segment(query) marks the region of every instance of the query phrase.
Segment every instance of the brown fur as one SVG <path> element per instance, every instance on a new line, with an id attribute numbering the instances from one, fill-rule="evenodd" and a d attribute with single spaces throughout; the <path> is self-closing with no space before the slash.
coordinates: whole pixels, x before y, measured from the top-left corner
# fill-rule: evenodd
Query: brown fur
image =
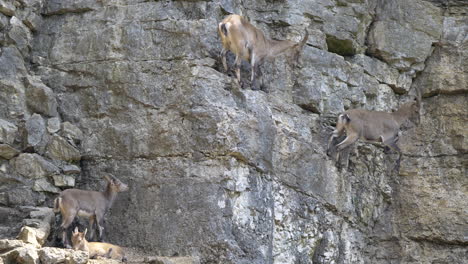
<path id="1" fill-rule="evenodd" d="M 340 151 L 354 143 L 359 139 L 370 142 L 380 142 L 399 153 L 398 166 L 401 158 L 401 151 L 397 145 L 398 137 L 398 133 L 403 123 L 414 118 L 419 116 L 420 103 L 420 99 L 416 98 L 414 102 L 407 102 L 396 111 L 392 113 L 377 111 L 372 111 L 361 109 L 354 109 L 346 111 L 338 117 L 336 127 L 328 143 L 328 148 L 327 152 L 329 152 L 334 138 L 340 137 L 344 133 L 346 132 L 346 137 L 343 141 L 336 145 L 337 149 L 337 160 Z"/>
<path id="2" fill-rule="evenodd" d="M 256 80 L 255 76 L 257 71 L 259 72 L 259 67 L 264 61 L 266 59 L 275 57 L 291 49 L 294 51 L 294 56 L 297 60 L 299 53 L 303 46 L 307 42 L 308 36 L 307 30 L 304 39 L 299 43 L 288 40 L 279 41 L 267 39 L 261 30 L 257 29 L 244 18 L 238 15 L 233 14 L 226 17 L 218 26 L 218 32 L 220 36 L 223 47 L 221 54 L 223 66 L 226 71 L 228 70 L 226 59 L 226 54 L 228 50 L 234 53 L 236 56 L 235 65 L 236 63 L 236 76 L 238 81 L 241 82 L 240 71 L 241 60 L 245 60 L 251 63 L 251 79 L 253 88 L 257 88 Z"/>
<path id="3" fill-rule="evenodd" d="M 62 228 L 62 241 L 66 247 L 70 247 L 66 234 L 66 230 L 71 224 L 76 216 L 80 213 L 86 213 L 83 215 L 89 219 L 90 238 L 92 238 L 94 234 L 93 222 L 96 222 L 99 236 L 99 240 L 102 240 L 104 215 L 112 205 L 118 192 L 122 192 L 128 190 L 128 186 L 114 177 L 111 178 L 104 176 L 108 183 L 105 191 L 103 192 L 92 191 L 76 189 L 68 189 L 61 192 L 54 202 L 54 212 L 60 212 L 62 216 L 62 223 L 60 227 Z"/>
<path id="4" fill-rule="evenodd" d="M 125 262 L 127 261 L 124 251 L 121 247 L 109 243 L 97 242 L 88 242 L 85 237 L 87 232 L 86 228 L 84 232 L 79 232 L 76 227 L 72 234 L 72 238 L 71 238 L 74 251 L 75 250 L 79 250 L 88 252 L 90 258 L 95 258 L 99 257 L 108 258 L 119 260 Z"/>

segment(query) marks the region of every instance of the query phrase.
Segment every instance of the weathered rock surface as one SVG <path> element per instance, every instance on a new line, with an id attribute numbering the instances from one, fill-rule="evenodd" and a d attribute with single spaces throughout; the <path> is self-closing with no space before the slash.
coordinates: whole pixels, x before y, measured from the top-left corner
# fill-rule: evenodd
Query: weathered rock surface
<path id="1" fill-rule="evenodd" d="M 51 205 L 59 186 L 98 190 L 103 188 L 102 175 L 112 174 L 130 185 L 130 191 L 119 195 L 106 220 L 105 231 L 109 242 L 167 256 L 187 256 L 189 263 L 373 263 L 467 263 L 467 156 L 467 28 L 467 1 L 417 0 L 204 1 L 159 1 L 21 0 L 0 2 L 0 143 L 23 152 L 7 161 L 0 159 L 0 202 L 2 212 L 12 213 L 21 205 Z M 300 40 L 307 28 L 311 35 L 296 68 L 283 56 L 262 65 L 264 92 L 241 88 L 222 68 L 218 55 L 222 48 L 215 27 L 228 12 L 242 14 L 270 38 Z M 404 153 L 399 173 L 394 171 L 396 154 L 385 154 L 381 146 L 359 143 L 349 151 L 349 167 L 341 168 L 325 154 L 327 139 L 339 113 L 347 109 L 359 107 L 371 110 L 392 111 L 416 93 L 415 88 L 423 92 L 421 122 L 401 134 L 399 144 Z M 1 257 L 6 262 L 68 262 L 67 251 L 29 246 L 30 253 L 22 246 Z M 159 257 L 145 261 L 157 263 L 179 263 L 174 259 Z M 1 219 L 0 231 L 17 218 L 6 216 Z M 242 68 L 242 79 L 247 81 L 250 69 L 245 62 Z M 34 228 L 34 220 L 25 220 L 30 228 Z"/>
<path id="2" fill-rule="evenodd" d="M 69 161 L 76 161 L 80 160 L 81 156 L 79 150 L 69 143 L 62 137 L 57 135 L 53 135 L 48 145 L 46 150 L 46 154 L 49 158 L 58 160 Z"/>
<path id="3" fill-rule="evenodd" d="M 48 176 L 59 172 L 59 168 L 41 156 L 37 154 L 26 153 L 22 153 L 17 157 L 11 160 L 12 165 L 18 173 L 26 177 L 31 178 L 40 178 Z"/>
<path id="4" fill-rule="evenodd" d="M 0 157 L 8 160 L 11 159 L 20 153 L 19 151 L 7 144 L 0 144 Z"/>
<path id="5" fill-rule="evenodd" d="M 0 120 L 0 142 L 4 143 L 11 144 L 14 142 L 18 128 L 13 124 L 5 120 L 1 119 Z"/>

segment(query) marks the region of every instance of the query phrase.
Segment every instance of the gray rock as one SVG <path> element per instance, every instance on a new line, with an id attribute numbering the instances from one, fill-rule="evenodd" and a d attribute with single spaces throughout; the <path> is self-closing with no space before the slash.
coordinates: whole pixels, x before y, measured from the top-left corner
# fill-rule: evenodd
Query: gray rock
<path id="1" fill-rule="evenodd" d="M 60 187 L 74 187 L 75 185 L 75 177 L 70 175 L 64 175 L 58 174 L 60 175 L 53 175 L 54 185 Z"/>
<path id="2" fill-rule="evenodd" d="M 376 78 L 379 82 L 384 83 L 388 85 L 393 88 L 395 92 L 400 93 L 406 93 L 409 91 L 410 87 L 412 81 L 411 78 L 404 74 L 400 74 L 397 69 L 390 67 L 385 63 L 379 60 L 360 54 L 352 57 L 351 62 L 359 65 L 363 68 L 366 73 Z"/>
<path id="3" fill-rule="evenodd" d="M 78 174 L 82 171 L 81 170 L 78 166 L 74 165 L 64 165 L 62 168 L 63 172 L 68 175 L 69 174 Z"/>
<path id="4" fill-rule="evenodd" d="M 14 5 L 9 1 L 1 0 L 0 3 L 0 13 L 1 13 L 7 16 L 13 16 L 15 13 L 15 9 L 16 9 Z"/>
<path id="5" fill-rule="evenodd" d="M 46 178 L 42 178 L 35 180 L 32 190 L 33 189 L 34 191 L 41 192 L 59 193 L 62 191 L 56 187 L 49 182 Z"/>
<path id="6" fill-rule="evenodd" d="M 69 161 L 76 161 L 81 159 L 80 151 L 73 146 L 69 143 L 63 138 L 57 135 L 53 135 L 48 145 L 46 150 L 46 154 L 49 158 L 58 160 Z"/>
<path id="7" fill-rule="evenodd" d="M 20 174 L 26 177 L 31 178 L 40 178 L 55 174 L 59 172 L 59 169 L 54 165 L 46 160 L 41 156 L 37 154 L 23 153 L 10 161 L 12 165 L 16 170 Z"/>
<path id="8" fill-rule="evenodd" d="M 29 54 L 30 44 L 30 43 L 32 39 L 32 35 L 28 27 L 21 21 L 16 17 L 14 15 L 10 20 L 11 29 L 8 32 L 8 37 L 12 39 L 16 45 L 16 46 L 23 56 L 27 56 Z"/>
<path id="9" fill-rule="evenodd" d="M 377 18 L 370 30 L 368 37 L 369 45 L 368 52 L 402 71 L 421 71 L 425 60 L 432 52 L 432 43 L 436 42 L 440 39 L 442 24 L 442 15 L 441 10 L 422 0 L 410 1 L 398 0 L 384 1 L 381 5 L 377 5 Z"/>
<path id="10" fill-rule="evenodd" d="M 52 117 L 54 118 L 49 118 L 47 122 L 47 131 L 50 133 L 55 133 L 59 131 L 60 129 L 60 119 L 57 117 Z"/>
<path id="11" fill-rule="evenodd" d="M 58 115 L 57 108 L 57 103 L 55 95 L 51 89 L 45 85 L 36 77 L 28 77 L 26 80 L 26 101 L 27 105 L 31 111 L 42 114 L 49 117 Z"/>
<path id="12" fill-rule="evenodd" d="M 4 193 L 6 197 L 5 198 L 6 202 L 5 205 L 13 207 L 16 206 L 24 206 L 26 205 L 31 206 L 35 206 L 44 202 L 46 197 L 41 193 L 34 192 L 30 186 L 26 185 L 21 187 L 15 186 L 10 186 L 6 192 Z"/>
<path id="13" fill-rule="evenodd" d="M 83 139 L 83 134 L 81 130 L 76 126 L 72 124 L 69 122 L 63 122 L 61 125 L 61 130 L 60 134 L 64 137 L 78 143 Z"/>
<path id="14" fill-rule="evenodd" d="M 39 247 L 43 246 L 50 234 L 51 226 L 55 219 L 54 211 L 50 208 L 44 207 L 38 207 L 36 208 L 31 208 L 30 216 L 31 218 L 23 220 L 24 225 L 25 224 L 17 237 L 25 242 L 35 244 L 39 246 Z"/>
<path id="15" fill-rule="evenodd" d="M 0 119 L 0 142 L 12 145 L 15 139 L 18 128 L 13 124 L 5 120 Z"/>
<path id="16" fill-rule="evenodd" d="M 27 144 L 28 146 L 37 147 L 35 148 L 45 145 L 46 129 L 45 122 L 41 115 L 37 114 L 33 114 L 26 122 L 27 140 Z"/>
<path id="17" fill-rule="evenodd" d="M 67 249 L 51 247 L 44 247 L 38 250 L 40 259 L 42 263 L 59 264 L 57 263 L 78 264 L 84 264 L 88 262 L 88 253 L 84 251 L 76 251 L 72 249 Z"/>
<path id="18" fill-rule="evenodd" d="M 0 144 L 0 157 L 4 158 L 5 159 L 11 159 L 19 154 L 20 152 L 14 148 L 7 144 Z"/>

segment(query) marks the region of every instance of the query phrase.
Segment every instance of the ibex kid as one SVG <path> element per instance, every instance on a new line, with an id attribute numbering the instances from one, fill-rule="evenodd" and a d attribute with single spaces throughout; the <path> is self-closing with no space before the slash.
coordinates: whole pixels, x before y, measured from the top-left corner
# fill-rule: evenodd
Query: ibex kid
<path id="1" fill-rule="evenodd" d="M 84 232 L 79 232 L 78 227 L 76 227 L 72 234 L 72 238 L 71 239 L 74 250 L 78 250 L 85 251 L 89 253 L 89 258 L 94 258 L 101 257 L 115 259 L 124 262 L 128 261 L 123 250 L 121 247 L 109 243 L 97 242 L 88 242 L 85 237 L 87 232 L 86 228 Z"/>
<path id="2" fill-rule="evenodd" d="M 272 58 L 277 56 L 288 50 L 292 50 L 296 61 L 302 48 L 307 41 L 308 37 L 307 29 L 303 40 L 299 43 L 288 40 L 282 40 L 282 41 L 267 39 L 261 30 L 257 29 L 244 18 L 235 14 L 233 14 L 226 17 L 218 26 L 218 32 L 221 38 L 223 48 L 221 53 L 223 66 L 226 72 L 228 69 L 226 59 L 226 54 L 228 50 L 232 52 L 236 55 L 235 63 L 236 67 L 236 76 L 239 83 L 241 83 L 240 68 L 242 59 L 251 63 L 251 80 L 253 89 L 259 89 L 258 85 L 256 81 L 256 74 L 260 75 L 260 71 L 259 66 L 263 63 L 265 59 Z"/>
<path id="3" fill-rule="evenodd" d="M 104 217 L 106 213 L 112 205 L 118 192 L 128 191 L 128 186 L 113 176 L 112 177 L 104 176 L 108 183 L 105 191 L 101 192 L 76 189 L 68 189 L 61 192 L 59 196 L 54 201 L 54 212 L 60 212 L 62 217 L 62 222 L 61 226 L 62 232 L 62 241 L 65 247 L 70 247 L 67 237 L 66 230 L 72 223 L 76 216 L 85 217 L 89 219 L 90 238 L 94 236 L 94 230 L 93 226 L 96 221 L 99 237 L 99 241 L 102 241 L 103 231 L 104 227 L 103 226 Z"/>
<path id="4" fill-rule="evenodd" d="M 420 103 L 419 95 L 414 101 L 403 104 L 398 110 L 392 113 L 377 111 L 372 111 L 361 109 L 356 109 L 348 110 L 338 116 L 336 127 L 331 136 L 328 143 L 327 153 L 329 153 L 334 138 L 340 137 L 346 131 L 346 137 L 343 141 L 336 145 L 337 149 L 337 161 L 341 151 L 355 142 L 360 138 L 369 142 L 380 142 L 399 153 L 399 157 L 396 164 L 398 169 L 401 157 L 401 150 L 397 145 L 398 137 L 398 133 L 402 124 L 408 120 L 413 120 L 419 117 Z"/>

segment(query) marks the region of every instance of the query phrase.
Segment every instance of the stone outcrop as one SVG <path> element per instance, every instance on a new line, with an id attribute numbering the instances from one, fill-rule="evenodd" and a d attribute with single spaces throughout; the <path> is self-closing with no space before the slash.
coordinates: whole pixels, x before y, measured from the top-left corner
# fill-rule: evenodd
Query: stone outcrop
<path id="1" fill-rule="evenodd" d="M 2 261 L 26 263 L 85 263 L 87 256 L 52 247 L 54 232 L 32 220 L 23 206 L 51 206 L 57 192 L 74 186 L 94 190 L 103 189 L 102 175 L 112 174 L 130 185 L 130 191 L 119 195 L 106 220 L 106 236 L 110 242 L 140 249 L 151 255 L 186 256 L 189 263 L 467 263 L 467 137 L 468 3 L 460 0 L 411 0 L 176 1 L 0 0 L 0 196 L 0 238 L 14 239 L 21 232 L 25 242 L 0 242 Z M 262 91 L 243 90 L 234 80 L 232 71 L 225 73 L 218 57 L 221 47 L 216 31 L 218 22 L 229 13 L 243 14 L 270 38 L 300 40 L 307 28 L 310 36 L 296 68 L 283 56 L 263 64 Z M 399 142 L 403 155 L 400 171 L 393 170 L 397 155 L 386 154 L 381 146 L 359 143 L 346 152 L 350 165 L 345 169 L 326 155 L 326 144 L 338 114 L 347 109 L 360 107 L 371 110 L 392 111 L 416 94 L 417 88 L 423 96 L 420 122 L 408 125 Z M 184 258 L 148 257 L 145 263 L 186 263 Z M 242 77 L 248 79 L 250 66 L 243 63 Z"/>

